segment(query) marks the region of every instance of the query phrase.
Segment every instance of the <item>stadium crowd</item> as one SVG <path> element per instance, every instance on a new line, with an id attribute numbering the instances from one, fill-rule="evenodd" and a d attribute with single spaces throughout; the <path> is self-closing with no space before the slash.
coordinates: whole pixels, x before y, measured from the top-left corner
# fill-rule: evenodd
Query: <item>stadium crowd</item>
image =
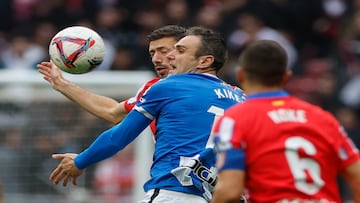
<path id="1" fill-rule="evenodd" d="M 206 0 L 199 1 L 183 0 L 151 0 L 147 1 L 133 0 L 56 0 L 52 1 L 32 0 L 1 0 L 0 5 L 0 20 L 0 69 L 36 69 L 36 64 L 48 58 L 48 44 L 52 36 L 62 28 L 72 25 L 83 25 L 93 28 L 104 38 L 107 49 L 106 59 L 95 71 L 110 70 L 154 70 L 149 57 L 146 35 L 153 30 L 166 24 L 178 24 L 184 26 L 201 25 L 221 32 L 227 40 L 229 51 L 229 60 L 221 74 L 225 81 L 235 84 L 233 69 L 241 52 L 246 45 L 258 39 L 272 39 L 280 43 L 285 49 L 289 58 L 289 66 L 294 74 L 287 87 L 290 93 L 320 106 L 334 114 L 344 126 L 356 145 L 360 147 L 360 74 L 360 0 L 324 0 L 308 2 L 301 0 Z M 73 129 L 65 129 L 57 131 L 62 140 L 55 142 L 57 146 L 52 146 L 54 142 L 41 135 L 49 132 L 36 132 L 34 144 L 21 149 L 21 132 L 11 128 L 1 131 L 0 159 L 10 168 L 0 167 L 5 172 L 19 170 L 14 160 L 24 161 L 16 158 L 28 148 L 39 156 L 28 164 L 30 168 L 46 164 L 42 161 L 52 153 L 54 147 L 58 147 L 60 151 L 69 151 L 83 147 L 83 139 L 89 139 L 84 132 L 78 134 L 75 142 L 70 142 L 69 133 L 64 131 Z M 55 112 L 62 120 L 54 122 L 50 126 L 69 126 L 67 118 L 72 117 L 61 112 Z M 1 104 L 0 111 L 16 113 L 20 107 L 9 104 Z M 343 197 L 347 199 L 347 188 L 345 184 L 341 188 Z M 34 116 L 35 111 L 27 110 L 26 114 Z M 14 184 L 13 191 L 22 186 Z M 88 118 L 91 123 L 99 121 Z M 23 177 L 19 176 L 19 181 L 24 182 Z M 84 115 L 77 112 L 72 115 Z M 36 109 L 36 104 L 30 109 Z M 28 192 L 34 192 L 32 187 Z M 32 126 L 40 125 L 35 122 Z"/>

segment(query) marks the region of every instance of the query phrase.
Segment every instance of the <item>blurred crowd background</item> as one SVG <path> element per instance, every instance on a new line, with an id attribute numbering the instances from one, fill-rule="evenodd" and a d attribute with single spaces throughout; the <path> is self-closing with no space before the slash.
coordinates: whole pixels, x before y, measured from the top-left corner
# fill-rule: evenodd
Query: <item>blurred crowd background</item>
<path id="1" fill-rule="evenodd" d="M 272 39 L 278 41 L 285 49 L 289 58 L 289 66 L 293 71 L 294 75 L 287 87 L 288 91 L 294 95 L 318 105 L 334 114 L 342 123 L 356 145 L 360 146 L 360 0 L 317 0 L 313 1 L 299 0 L 151 0 L 147 1 L 134 0 L 0 0 L 0 69 L 36 69 L 36 64 L 44 60 L 48 60 L 48 44 L 52 36 L 61 29 L 71 25 L 83 25 L 93 28 L 104 38 L 107 50 L 105 61 L 94 71 L 153 70 L 148 50 L 148 42 L 146 36 L 153 30 L 167 24 L 176 24 L 184 26 L 202 25 L 223 33 L 229 48 L 229 61 L 219 75 L 226 81 L 236 85 L 233 72 L 242 49 L 248 44 L 259 39 Z M 95 131 L 94 136 L 108 125 L 88 115 L 70 104 L 66 104 L 64 109 L 71 108 L 69 112 L 65 111 L 53 112 L 56 107 L 39 105 L 38 109 L 42 109 L 49 117 L 45 119 L 44 114 L 40 114 L 47 122 L 37 119 L 36 123 L 26 122 L 32 126 L 48 124 L 49 128 L 57 128 L 56 135 L 51 130 L 52 137 L 56 137 L 56 142 L 50 139 L 48 132 L 25 132 L 34 135 L 30 145 L 24 148 L 21 139 L 23 129 L 3 127 L 1 133 L 0 159 L 2 164 L 8 160 L 10 170 L 3 166 L 0 170 L 23 171 L 23 168 L 13 167 L 15 159 L 10 159 L 10 151 L 18 153 L 24 152 L 29 156 L 29 151 L 40 154 L 35 159 L 26 158 L 28 170 L 35 170 L 40 165 L 45 165 L 44 160 L 56 149 L 60 151 L 77 151 L 91 140 L 87 132 L 75 133 L 82 130 L 71 128 L 71 135 L 64 126 L 75 126 L 68 118 L 85 116 L 89 123 L 89 130 Z M 42 111 L 30 112 L 38 107 L 32 103 L 31 107 L 11 104 L 0 104 L 0 111 L 5 115 L 22 113 L 34 117 Z M 131 160 L 125 160 L 129 168 L 123 167 L 122 180 L 126 178 L 131 168 Z M 341 189 L 344 200 L 349 199 L 346 185 L 342 185 Z M 37 181 L 31 176 L 29 180 L 18 177 L 20 183 Z M 45 183 L 44 187 L 38 190 L 53 192 Z M 100 123 L 96 129 L 92 128 L 92 122 Z M 35 187 L 29 187 L 25 192 L 34 192 Z M 62 119 L 51 122 L 51 118 L 55 116 Z M 107 184 L 97 180 L 97 184 L 105 187 Z M 122 184 L 131 185 L 131 180 L 126 180 Z M 3 126 L 7 126 L 5 116 L 2 120 Z M 15 186 L 12 190 L 21 190 Z M 13 179 L 4 181 L 17 182 Z M 95 182 L 89 181 L 88 186 Z M 8 150 L 9 146 L 15 150 Z"/>

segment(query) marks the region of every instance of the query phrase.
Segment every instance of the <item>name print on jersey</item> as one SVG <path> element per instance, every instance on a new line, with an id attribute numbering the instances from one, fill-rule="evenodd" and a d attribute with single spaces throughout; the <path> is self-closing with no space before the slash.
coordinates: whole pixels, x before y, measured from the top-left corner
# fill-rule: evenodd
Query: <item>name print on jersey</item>
<path id="1" fill-rule="evenodd" d="M 270 111 L 267 113 L 268 115 L 274 123 L 278 124 L 284 122 L 293 122 L 306 123 L 307 121 L 306 114 L 304 110 L 286 109 L 281 108 L 279 109 L 278 109 Z"/>
<path id="2" fill-rule="evenodd" d="M 242 99 L 239 95 L 235 95 L 233 91 L 229 89 L 223 88 L 217 88 L 219 89 L 214 89 L 215 94 L 217 95 L 218 99 L 230 99 L 234 100 L 241 103 Z"/>

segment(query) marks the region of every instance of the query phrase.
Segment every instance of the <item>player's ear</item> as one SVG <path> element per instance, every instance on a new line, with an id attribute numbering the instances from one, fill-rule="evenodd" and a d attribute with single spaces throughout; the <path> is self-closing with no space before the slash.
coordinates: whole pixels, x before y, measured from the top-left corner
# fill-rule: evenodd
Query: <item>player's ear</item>
<path id="1" fill-rule="evenodd" d="M 237 66 L 239 67 L 236 67 L 235 71 L 236 77 L 237 82 L 240 84 L 244 81 L 244 72 L 242 67 L 241 66 Z"/>
<path id="2" fill-rule="evenodd" d="M 288 71 L 287 69 L 283 76 L 282 81 L 282 86 L 285 86 L 288 82 L 292 76 L 292 71 L 288 69 Z"/>
<path id="3" fill-rule="evenodd" d="M 210 55 L 204 55 L 206 56 L 201 56 L 199 59 L 199 63 L 198 67 L 201 68 L 205 68 L 212 67 L 212 66 L 214 62 L 214 56 Z"/>

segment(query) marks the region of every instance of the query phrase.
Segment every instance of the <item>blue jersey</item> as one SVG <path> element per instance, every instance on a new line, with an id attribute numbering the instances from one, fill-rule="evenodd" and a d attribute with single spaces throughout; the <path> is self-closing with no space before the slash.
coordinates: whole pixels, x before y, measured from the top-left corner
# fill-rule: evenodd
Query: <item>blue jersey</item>
<path id="1" fill-rule="evenodd" d="M 181 165 L 181 160 L 193 157 L 203 151 L 207 143 L 215 117 L 223 115 L 224 110 L 237 103 L 242 101 L 243 95 L 230 87 L 214 76 L 203 74 L 190 73 L 176 75 L 166 78 L 152 86 L 145 94 L 135 108 L 145 115 L 149 115 L 151 119 L 157 119 L 156 130 L 157 128 L 155 149 L 151 171 L 151 179 L 144 185 L 145 191 L 156 188 L 161 188 L 194 194 L 201 195 L 196 187 L 186 182 L 181 183 L 179 180 L 188 181 L 182 176 L 187 174 L 171 173 L 171 171 Z"/>
<path id="2" fill-rule="evenodd" d="M 151 177 L 144 185 L 145 191 L 156 188 L 177 191 L 202 196 L 204 192 L 198 187 L 196 187 L 190 176 L 190 170 L 178 170 L 183 164 L 202 152 L 205 148 L 209 138 L 214 120 L 223 114 L 224 110 L 235 104 L 243 101 L 244 95 L 239 91 L 224 83 L 216 77 L 209 74 L 187 73 L 183 74 L 173 75 L 161 80 L 149 88 L 135 107 L 121 123 L 105 132 L 86 150 L 78 155 L 75 159 L 75 163 L 80 169 L 111 156 L 123 148 L 133 140 L 149 125 L 152 120 L 156 119 L 156 138 L 154 155 L 150 173 Z"/>

